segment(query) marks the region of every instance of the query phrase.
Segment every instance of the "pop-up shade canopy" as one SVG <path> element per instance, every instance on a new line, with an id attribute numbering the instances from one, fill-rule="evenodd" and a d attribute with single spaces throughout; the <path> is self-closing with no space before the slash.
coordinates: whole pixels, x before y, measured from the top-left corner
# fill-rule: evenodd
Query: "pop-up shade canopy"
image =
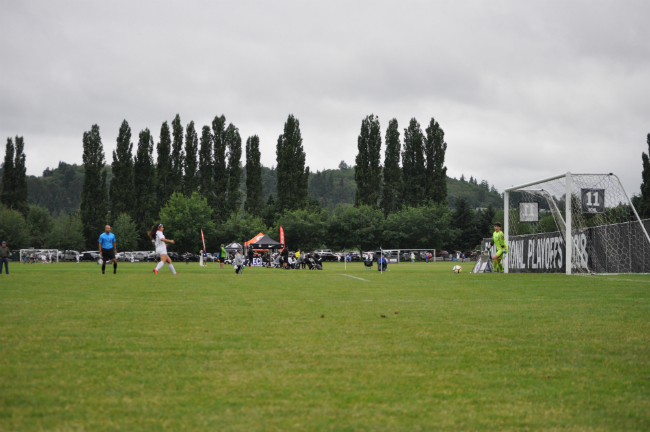
<path id="1" fill-rule="evenodd" d="M 245 242 L 245 246 L 250 246 L 248 245 L 254 243 L 258 240 L 265 236 L 265 234 L 261 232 L 259 233 L 251 239 L 249 241 Z"/>
<path id="2" fill-rule="evenodd" d="M 242 245 L 236 242 L 231 242 L 231 243 L 225 246 L 224 249 L 229 252 L 235 252 L 238 250 L 242 250 Z"/>
<path id="3" fill-rule="evenodd" d="M 281 249 L 285 246 L 282 243 L 278 242 L 267 235 L 260 233 L 252 239 L 245 243 L 247 246 L 251 244 L 254 249 Z"/>

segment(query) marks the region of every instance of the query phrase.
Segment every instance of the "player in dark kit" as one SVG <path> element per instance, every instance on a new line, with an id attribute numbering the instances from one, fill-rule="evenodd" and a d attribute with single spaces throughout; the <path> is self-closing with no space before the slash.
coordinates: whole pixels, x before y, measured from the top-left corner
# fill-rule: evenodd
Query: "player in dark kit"
<path id="1" fill-rule="evenodd" d="M 105 232 L 99 236 L 99 250 L 102 257 L 102 274 L 105 274 L 105 267 L 107 261 L 113 261 L 114 274 L 116 274 L 117 265 L 116 254 L 116 239 L 115 234 L 111 233 L 111 229 L 110 225 L 105 225 Z"/>

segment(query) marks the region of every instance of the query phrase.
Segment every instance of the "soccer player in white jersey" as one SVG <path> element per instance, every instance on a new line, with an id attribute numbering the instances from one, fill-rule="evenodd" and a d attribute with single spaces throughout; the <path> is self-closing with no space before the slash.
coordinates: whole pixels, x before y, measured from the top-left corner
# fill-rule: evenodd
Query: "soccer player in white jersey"
<path id="1" fill-rule="evenodd" d="M 163 233 L 164 227 L 162 223 L 154 225 L 149 233 L 150 238 L 153 240 L 156 249 L 156 253 L 160 255 L 160 261 L 153 271 L 156 275 L 165 263 L 167 263 L 169 268 L 174 275 L 178 274 L 177 273 L 173 265 L 170 257 L 168 256 L 166 248 L 166 243 L 175 244 L 174 240 L 170 240 L 166 239 Z"/>

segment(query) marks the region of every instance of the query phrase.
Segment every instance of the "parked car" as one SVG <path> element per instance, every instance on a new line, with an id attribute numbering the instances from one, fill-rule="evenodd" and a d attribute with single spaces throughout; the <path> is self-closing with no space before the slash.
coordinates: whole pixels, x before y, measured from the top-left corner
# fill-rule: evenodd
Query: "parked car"
<path id="1" fill-rule="evenodd" d="M 448 256 L 449 254 L 450 253 L 444 250 L 442 250 L 437 252 L 436 253 L 436 258 L 444 258 Z"/>
<path id="2" fill-rule="evenodd" d="M 211 262 L 218 262 L 218 259 L 215 254 L 209 253 L 207 253 L 207 260 Z"/>
<path id="3" fill-rule="evenodd" d="M 198 262 L 199 262 L 199 256 L 191 253 L 187 253 L 182 255 L 181 256 L 181 261 Z"/>
<path id="4" fill-rule="evenodd" d="M 80 261 L 90 261 L 95 262 L 99 260 L 100 256 L 99 251 L 85 251 L 81 253 Z"/>
<path id="5" fill-rule="evenodd" d="M 349 253 L 351 257 L 351 261 L 357 262 L 361 262 L 363 260 L 360 253 L 355 251 L 351 251 L 353 252 L 349 252 Z"/>
<path id="6" fill-rule="evenodd" d="M 76 261 L 76 256 L 81 254 L 77 251 L 71 250 L 66 250 L 59 254 L 60 255 L 59 259 L 65 261 Z"/>
<path id="7" fill-rule="evenodd" d="M 117 254 L 117 260 L 119 261 L 126 262 L 130 262 L 133 255 L 133 252 L 121 252 Z"/>
<path id="8" fill-rule="evenodd" d="M 168 252 L 168 255 L 173 262 L 181 261 L 181 256 L 176 252 Z"/>
<path id="9" fill-rule="evenodd" d="M 317 254 L 317 256 L 319 256 L 322 261 L 335 261 L 338 259 L 337 258 L 333 253 L 331 249 L 320 249 L 322 250 L 317 250 L 312 253 Z"/>
<path id="10" fill-rule="evenodd" d="M 133 254 L 135 261 L 141 262 L 145 261 L 149 261 L 148 260 L 149 251 L 134 251 Z"/>

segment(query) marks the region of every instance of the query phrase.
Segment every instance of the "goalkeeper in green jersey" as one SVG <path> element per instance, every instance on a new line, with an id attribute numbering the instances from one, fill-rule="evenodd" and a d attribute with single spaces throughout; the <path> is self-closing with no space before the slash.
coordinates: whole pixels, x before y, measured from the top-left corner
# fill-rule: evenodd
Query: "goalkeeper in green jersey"
<path id="1" fill-rule="evenodd" d="M 502 260 L 508 252 L 508 247 L 505 240 L 504 234 L 501 225 L 498 221 L 494 226 L 493 240 L 491 244 L 496 245 L 496 252 L 492 258 L 494 271 L 499 272 L 504 272 L 503 267 Z"/>

